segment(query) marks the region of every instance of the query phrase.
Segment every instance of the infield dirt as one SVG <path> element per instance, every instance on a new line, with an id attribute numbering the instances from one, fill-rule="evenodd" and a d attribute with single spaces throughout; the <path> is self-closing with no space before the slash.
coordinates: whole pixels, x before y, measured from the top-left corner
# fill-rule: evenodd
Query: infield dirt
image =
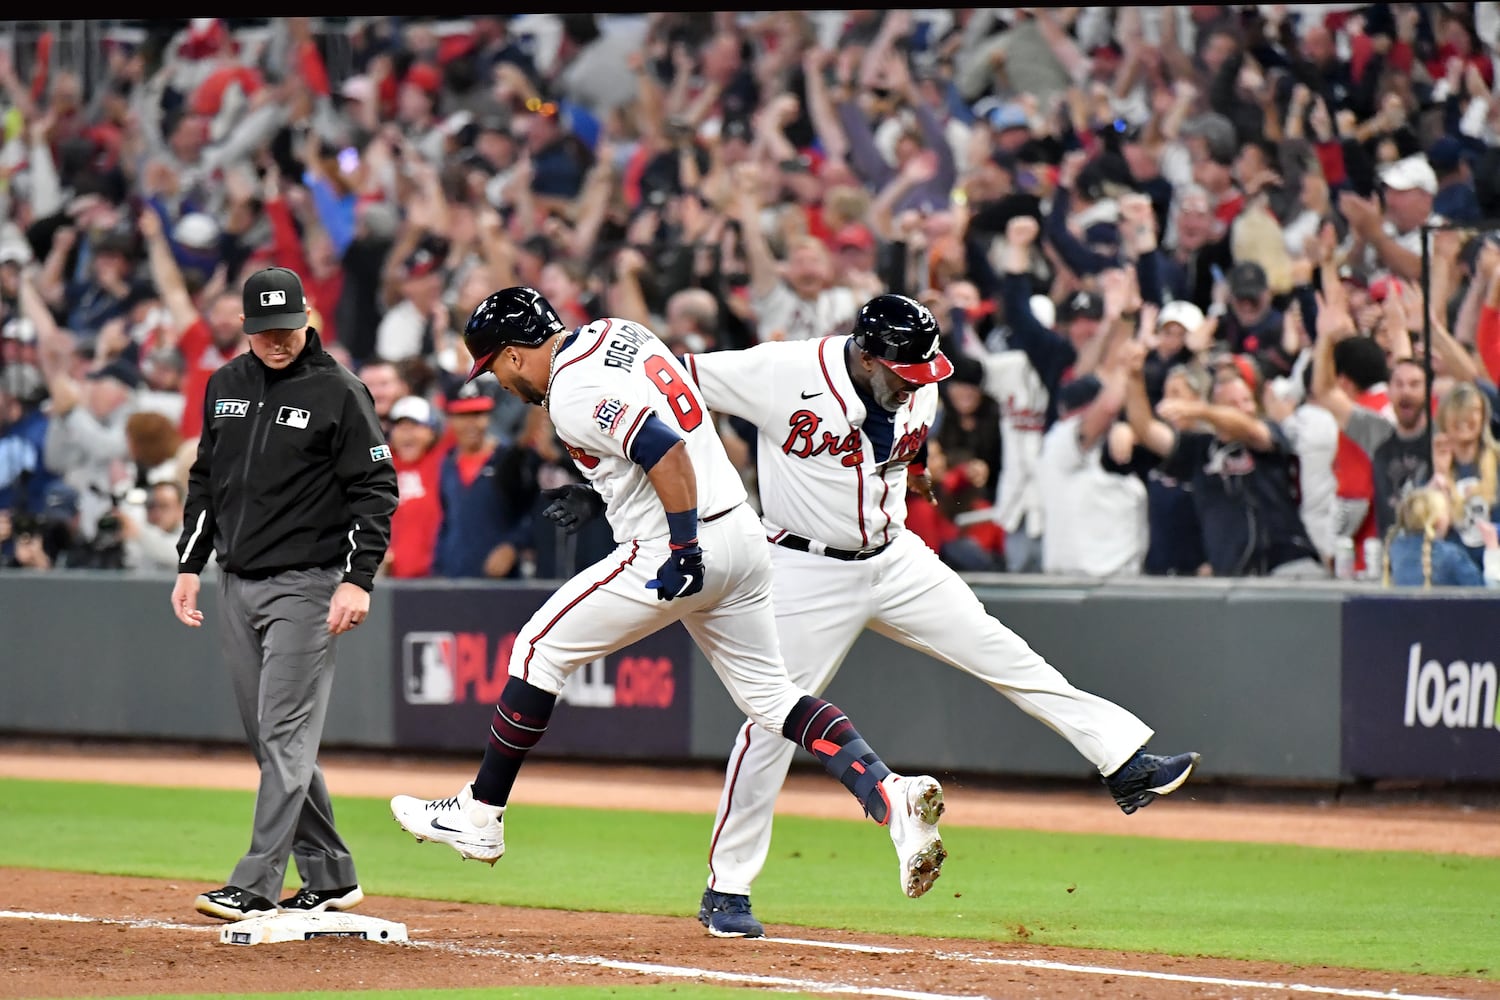
<path id="1" fill-rule="evenodd" d="M 334 940 L 244 948 L 218 945 L 219 922 L 194 914 L 184 901 L 201 888 L 161 880 L 0 869 L 0 909 L 197 926 L 203 930 L 0 918 L 0 998 L 310 990 L 422 989 L 570 984 L 614 985 L 675 980 L 663 973 L 633 972 L 541 959 L 543 955 L 593 956 L 651 965 L 783 978 L 857 990 L 878 986 L 962 996 L 1132 997 L 1177 998 L 1306 996 L 1306 990 L 1254 988 L 966 962 L 937 957 L 937 952 L 1353 990 L 1500 999 L 1499 981 L 957 940 L 888 937 L 767 924 L 769 938 L 755 941 L 713 939 L 691 918 L 565 912 L 372 896 L 359 912 L 405 921 L 414 940 L 450 942 L 449 950 Z M 950 790 L 946 824 L 1500 856 L 1500 811 L 1436 805 L 1226 803 L 1165 799 L 1131 818 L 1105 807 L 1099 793 L 998 791 L 945 781 Z M 0 776 L 111 781 L 252 790 L 257 772 L 245 752 L 167 748 L 15 745 L 0 751 Z M 713 811 L 721 783 L 715 771 L 597 768 L 540 760 L 529 763 L 512 801 L 542 804 Z M 471 762 L 327 754 L 322 761 L 330 787 L 337 795 L 448 794 L 473 775 Z M 820 776 L 793 774 L 778 804 L 779 813 L 847 817 L 847 805 Z M 905 948 L 900 954 L 855 953 L 780 943 L 778 937 Z"/>

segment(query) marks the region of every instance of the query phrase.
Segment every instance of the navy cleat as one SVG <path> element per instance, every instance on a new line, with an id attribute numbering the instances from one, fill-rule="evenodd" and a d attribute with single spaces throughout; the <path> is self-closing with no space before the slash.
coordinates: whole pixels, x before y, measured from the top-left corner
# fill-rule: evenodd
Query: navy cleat
<path id="1" fill-rule="evenodd" d="M 1158 796 L 1168 794 L 1179 788 L 1188 778 L 1200 760 L 1200 754 L 1194 752 L 1170 756 L 1148 754 L 1143 747 L 1135 753 L 1129 761 L 1112 774 L 1102 779 L 1122 810 L 1128 815 L 1149 804 Z"/>
<path id="2" fill-rule="evenodd" d="M 764 936 L 764 926 L 752 915 L 749 897 L 745 895 L 721 893 L 706 888 L 701 901 L 698 918 L 712 936 L 728 938 L 756 938 Z"/>

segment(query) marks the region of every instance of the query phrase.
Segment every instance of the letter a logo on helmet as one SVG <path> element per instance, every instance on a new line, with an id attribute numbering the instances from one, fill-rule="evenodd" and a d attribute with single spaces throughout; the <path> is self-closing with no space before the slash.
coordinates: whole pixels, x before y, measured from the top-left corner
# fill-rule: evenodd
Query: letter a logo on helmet
<path id="1" fill-rule="evenodd" d="M 936 319 L 928 308 L 915 300 L 902 295 L 886 294 L 873 298 L 860 309 L 853 326 L 852 339 L 856 346 L 877 359 L 901 378 L 912 384 L 929 384 L 948 378 L 953 372 L 953 364 L 940 350 L 940 332 Z"/>
<path id="2" fill-rule="evenodd" d="M 505 346 L 535 347 L 541 345 L 553 334 L 565 332 L 566 328 L 556 311 L 540 292 L 527 286 L 512 286 L 491 294 L 473 312 L 464 330 L 464 343 L 474 362 L 465 382 L 472 381 L 489 370 L 494 359 Z"/>

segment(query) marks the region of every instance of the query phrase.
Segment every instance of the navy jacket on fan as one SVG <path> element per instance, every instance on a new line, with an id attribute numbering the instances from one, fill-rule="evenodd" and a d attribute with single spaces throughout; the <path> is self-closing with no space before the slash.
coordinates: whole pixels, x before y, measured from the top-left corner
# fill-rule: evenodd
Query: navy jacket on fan
<path id="1" fill-rule="evenodd" d="M 1271 450 L 1260 453 L 1240 443 L 1223 441 L 1211 433 L 1179 431 L 1175 450 L 1161 461 L 1161 474 L 1191 483 L 1194 501 L 1198 510 L 1207 557 L 1216 576 L 1264 576 L 1279 565 L 1304 558 L 1319 558 L 1307 534 L 1298 509 L 1299 472 L 1295 452 L 1280 429 L 1267 421 L 1273 440 Z"/>
<path id="2" fill-rule="evenodd" d="M 499 545 L 508 542 L 519 552 L 533 545 L 529 508 L 518 508 L 517 499 L 507 485 L 507 459 L 511 457 L 511 449 L 497 445 L 471 484 L 465 485 L 459 472 L 456 449 L 450 449 L 441 466 L 439 480 L 443 514 L 432 571 L 433 577 L 485 577 L 485 563 L 490 553 Z M 519 558 L 508 577 L 519 577 Z"/>
<path id="3" fill-rule="evenodd" d="M 1146 575 L 1193 576 L 1207 560 L 1204 550 L 1203 535 L 1190 481 L 1176 480 L 1162 473 L 1160 466 L 1163 459 L 1140 444 L 1134 447 L 1129 463 L 1116 463 L 1106 448 L 1100 462 L 1108 472 L 1138 476 L 1147 487 L 1148 507 L 1149 545 L 1144 565 Z"/>
<path id="4" fill-rule="evenodd" d="M 224 571 L 255 579 L 286 570 L 341 567 L 344 580 L 370 591 L 389 542 L 391 517 L 398 503 L 397 477 L 369 389 L 322 348 L 316 330 L 309 328 L 303 352 L 284 370 L 268 369 L 251 351 L 238 356 L 212 374 L 205 390 L 203 425 L 196 459 L 191 469 L 179 550 L 181 572 L 200 573 L 215 550 Z"/>

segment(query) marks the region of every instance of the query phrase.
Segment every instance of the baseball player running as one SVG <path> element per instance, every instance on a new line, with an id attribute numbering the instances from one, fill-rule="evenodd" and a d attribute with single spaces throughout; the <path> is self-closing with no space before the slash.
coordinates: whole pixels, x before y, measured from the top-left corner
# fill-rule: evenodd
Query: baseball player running
<path id="1" fill-rule="evenodd" d="M 1127 815 L 1183 785 L 1200 757 L 1195 753 L 1162 757 L 1143 750 L 1153 731 L 1126 709 L 1076 688 L 1019 637 L 988 614 L 968 585 L 914 534 L 904 530 L 908 466 L 925 460 L 925 442 L 937 411 L 938 382 L 952 374 L 952 364 L 939 350 L 939 328 L 929 309 L 908 297 L 886 294 L 868 301 L 858 313 L 851 335 L 798 342 L 771 342 L 748 349 L 685 356 L 684 363 L 709 409 L 741 417 L 759 427 L 758 468 L 765 531 L 771 543 L 776 625 L 793 682 L 819 695 L 828 686 L 856 638 L 866 627 L 978 677 L 1066 738 L 1098 771 Z M 759 937 L 765 932 L 749 908 L 749 891 L 768 854 L 774 805 L 796 748 L 784 741 L 768 740 L 748 722 L 738 730 L 710 842 L 709 877 L 699 918 L 716 937 Z"/>
<path id="2" fill-rule="evenodd" d="M 491 371 L 506 391 L 545 409 L 588 485 L 568 486 L 555 493 L 553 519 L 577 524 L 603 509 L 619 545 L 615 552 L 563 584 L 519 632 L 477 777 L 450 799 L 426 800 L 400 795 L 391 800 L 392 815 L 416 839 L 446 843 L 463 857 L 493 864 L 504 854 L 503 818 L 514 781 L 527 754 L 544 735 L 559 692 L 575 669 L 680 619 L 763 740 L 769 733 L 811 752 L 855 795 L 871 818 L 887 827 L 898 852 L 902 890 L 914 898 L 930 889 L 946 856 L 936 823 L 944 808 L 941 785 L 930 776 L 898 776 L 887 767 L 838 708 L 791 684 L 781 657 L 771 599 L 771 565 L 762 529 L 695 385 L 655 333 L 625 319 L 604 318 L 569 333 L 550 304 L 534 288 L 510 287 L 492 294 L 474 311 L 463 336 L 474 361 L 469 380 Z"/>

